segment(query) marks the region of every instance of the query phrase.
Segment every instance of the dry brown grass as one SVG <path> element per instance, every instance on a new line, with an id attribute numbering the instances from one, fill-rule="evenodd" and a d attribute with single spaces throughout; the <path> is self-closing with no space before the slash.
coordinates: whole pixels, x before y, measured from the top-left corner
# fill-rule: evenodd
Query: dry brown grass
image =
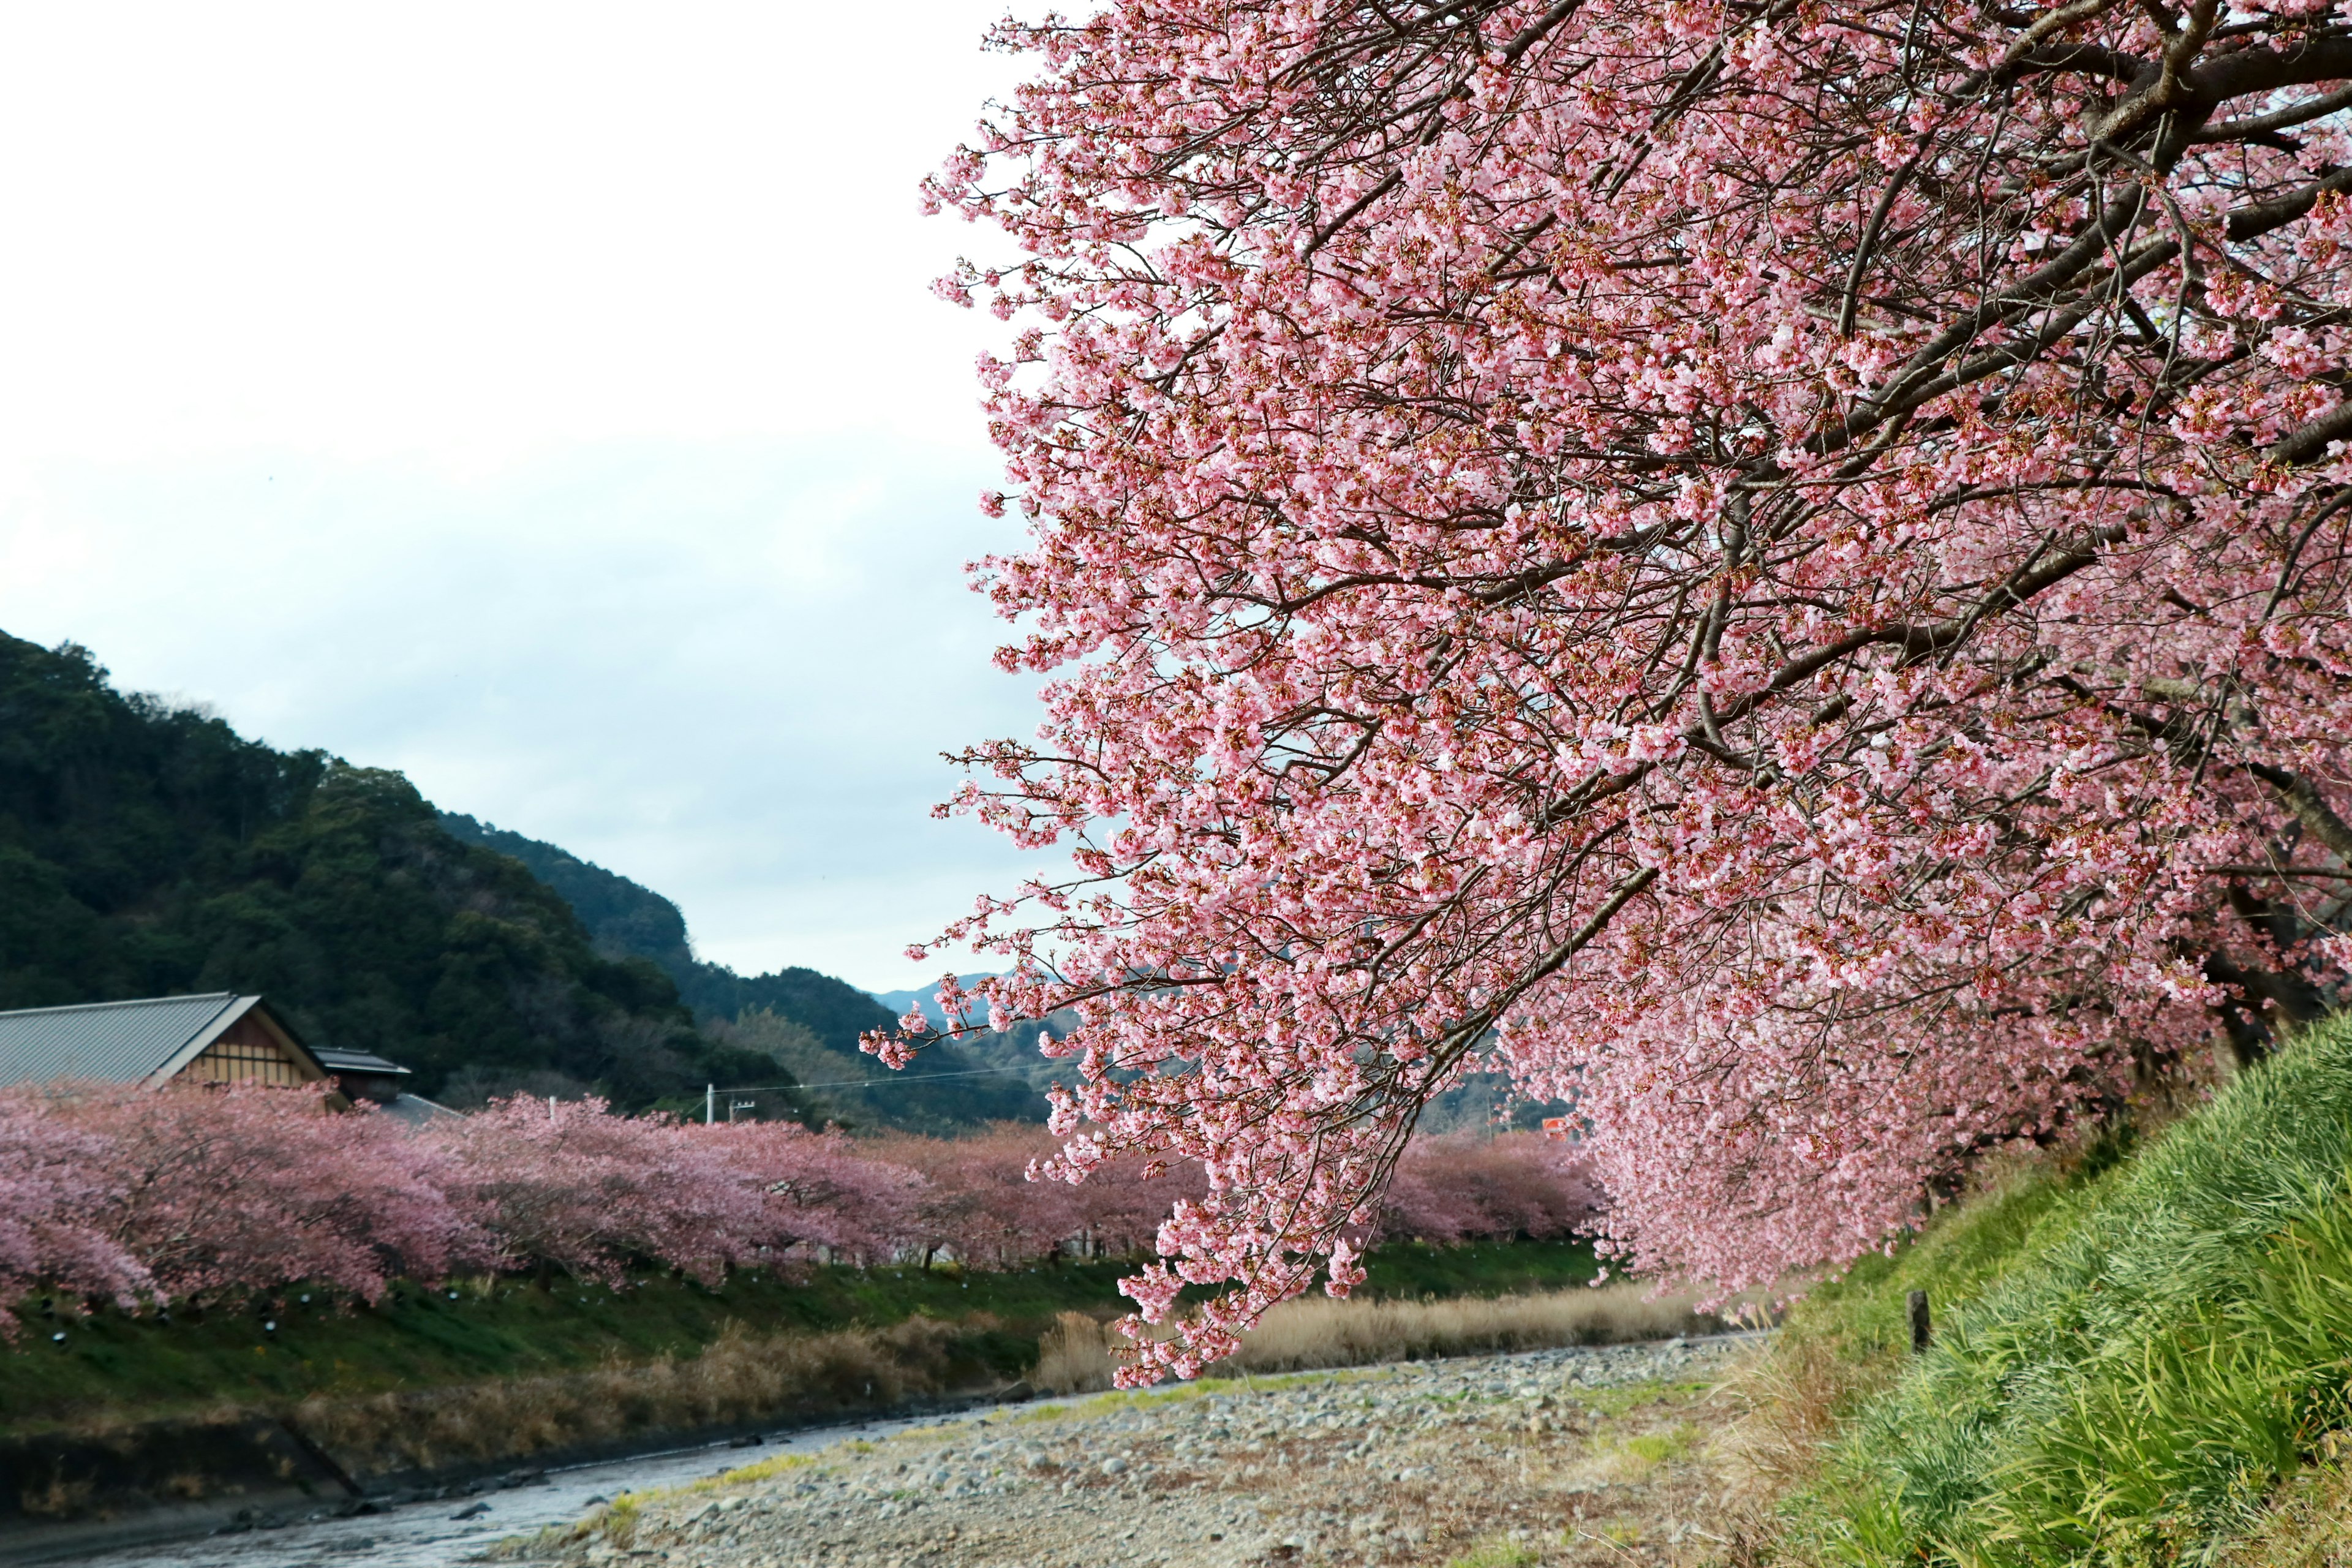
<path id="1" fill-rule="evenodd" d="M 733 1324 L 698 1356 L 610 1364 L 592 1372 L 523 1378 L 347 1400 L 312 1399 L 289 1413 L 294 1424 L 353 1474 L 375 1476 L 471 1463 L 497 1463 L 660 1431 L 682 1431 L 777 1420 L 806 1421 L 949 1392 L 961 1381 L 983 1382 L 972 1353 L 972 1342 L 995 1324 L 982 1318 L 954 1324 L 917 1317 L 885 1330 L 756 1338 Z"/>
<path id="2" fill-rule="evenodd" d="M 2248 1538 L 2233 1545 L 2221 1559 L 2227 1568 L 2352 1568 L 2352 1470 L 2337 1458 L 2309 1467 L 2281 1489 L 2261 1527 Z M 2336 1433 L 2321 1441 L 2324 1453 L 2352 1455 L 2352 1433 Z"/>
<path id="3" fill-rule="evenodd" d="M 1736 1364 L 1724 1380 L 1722 1397 L 1739 1413 L 1718 1444 L 1727 1462 L 1753 1489 L 1773 1495 L 1812 1481 L 1847 1418 L 1866 1396 L 1883 1387 L 1899 1368 L 1886 1360 L 1855 1361 L 1820 1340 L 1783 1338 Z"/>
<path id="4" fill-rule="evenodd" d="M 1038 1364 L 1030 1380 L 1040 1391 L 1055 1395 L 1109 1389 L 1116 1366 L 1109 1345 L 1115 1331 L 1084 1313 L 1064 1312 L 1040 1338 Z"/>
<path id="5" fill-rule="evenodd" d="M 1695 1296 L 1653 1297 L 1647 1287 L 1629 1284 L 1503 1298 L 1372 1301 L 1304 1298 L 1272 1308 L 1235 1356 L 1210 1370 L 1211 1377 L 1271 1373 L 1443 1357 L 1650 1340 L 1717 1331 L 1727 1326 L 1724 1317 L 1696 1310 Z M 1035 1384 L 1048 1393 L 1066 1394 L 1108 1389 L 1114 1373 L 1116 1331 L 1078 1313 L 1066 1313 L 1042 1337 Z"/>

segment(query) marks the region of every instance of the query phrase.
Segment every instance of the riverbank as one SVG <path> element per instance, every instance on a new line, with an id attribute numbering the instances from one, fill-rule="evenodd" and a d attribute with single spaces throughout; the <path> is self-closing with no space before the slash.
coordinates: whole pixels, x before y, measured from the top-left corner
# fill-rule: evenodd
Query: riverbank
<path id="1" fill-rule="evenodd" d="M 1755 1345 L 1754 1335 L 1648 1345 L 1560 1349 L 1270 1379 L 1223 1380 L 1038 1407 L 767 1460 L 677 1489 L 618 1499 L 571 1527 L 510 1538 L 493 1555 L 599 1568 L 616 1562 L 697 1563 L 698 1568 L 1062 1568 L 1062 1564 L 1241 1568 L 1244 1564 L 1476 1564 L 1480 1568 L 1668 1562 L 1684 1544 L 1732 1539 L 1748 1505 L 1714 1438 L 1737 1405 L 1724 1376 Z"/>
<path id="2" fill-rule="evenodd" d="M 377 1568 L 446 1568 L 478 1558 L 483 1548 L 508 1535 L 574 1521 L 583 1511 L 631 1488 L 652 1490 L 691 1484 L 743 1465 L 748 1454 L 739 1446 L 720 1442 L 635 1456 L 625 1459 L 505 1475 L 417 1493 L 393 1494 L 357 1507 L 313 1504 L 255 1510 L 244 1519 L 227 1518 L 215 1528 L 184 1517 L 176 1531 L 158 1519 L 29 1533 L 0 1530 L 0 1563 L 11 1568 L 71 1561 L 116 1568 L 315 1568 L 323 1561 Z M 821 1448 L 852 1436 L 877 1437 L 927 1421 L 970 1419 L 969 1414 L 887 1419 L 770 1435 L 756 1447 L 759 1457 Z"/>
<path id="3" fill-rule="evenodd" d="M 15 1482 L 0 1499 L 0 1529 L 21 1532 L 76 1524 L 206 1528 L 242 1513 L 292 1514 L 589 1459 L 1019 1394 L 1040 1360 L 1040 1334 L 1093 1333 L 1101 1382 L 1109 1374 L 1097 1324 L 1119 1308 L 1114 1284 L 1128 1265 L 1106 1263 L 993 1276 L 939 1270 L 831 1270 L 793 1281 L 742 1276 L 717 1291 L 658 1278 L 623 1291 L 488 1280 L 428 1291 L 405 1286 L 373 1311 L 343 1311 L 295 1299 L 263 1310 L 163 1322 L 104 1314 L 72 1321 L 64 1342 L 25 1342 L 0 1359 L 0 1456 Z M 1321 1364 L 1505 1345 L 1528 1331 L 1530 1297 L 1495 1298 L 1496 1289 L 1531 1280 L 1588 1279 L 1592 1259 L 1582 1247 L 1537 1245 L 1393 1248 L 1374 1258 L 1378 1287 L 1358 1312 L 1423 1300 L 1498 1300 L 1499 1327 L 1463 1319 L 1408 1341 L 1316 1329 L 1280 1353 Z M 1538 1343 L 1625 1338 L 1685 1325 L 1611 1308 L 1617 1291 L 1570 1290 L 1567 1306 L 1535 1309 Z"/>
<path id="4" fill-rule="evenodd" d="M 373 1308 L 333 1300 L 324 1290 L 293 1289 L 236 1307 L 134 1315 L 35 1300 L 25 1305 L 23 1335 L 0 1348 L 0 1438 L 207 1415 L 227 1407 L 285 1412 L 307 1401 L 347 1401 L 691 1360 L 730 1338 L 877 1333 L 918 1319 L 959 1325 L 963 1383 L 1001 1384 L 1017 1379 L 1035 1359 L 1038 1336 L 1066 1312 L 1107 1320 L 1132 1307 L 1116 1289 L 1132 1263 L 1095 1260 L 1000 1272 L 953 1269 L 817 1268 L 788 1277 L 746 1270 L 714 1289 L 664 1274 L 635 1276 L 619 1289 L 563 1279 L 476 1279 L 430 1288 L 403 1281 Z M 1591 1279 L 1598 1268 L 1585 1244 L 1532 1242 L 1435 1247 L 1409 1243 L 1375 1249 L 1369 1262 L 1368 1299 L 1491 1297 L 1561 1289 Z"/>
<path id="5" fill-rule="evenodd" d="M 1911 1245 L 1861 1262 L 1792 1310 L 1768 1372 L 1776 1465 L 1787 1485 L 1779 1552 L 1787 1561 L 1884 1568 L 1999 1561 L 2014 1568 L 2074 1568 L 2083 1563 L 2228 1563 L 2232 1568 L 2352 1568 L 2352 1016 L 2321 1022 L 2154 1131 L 2111 1126 L 2077 1145 L 1995 1163 Z M 1929 1309 L 1930 1342 L 1914 1350 L 1914 1298 Z"/>

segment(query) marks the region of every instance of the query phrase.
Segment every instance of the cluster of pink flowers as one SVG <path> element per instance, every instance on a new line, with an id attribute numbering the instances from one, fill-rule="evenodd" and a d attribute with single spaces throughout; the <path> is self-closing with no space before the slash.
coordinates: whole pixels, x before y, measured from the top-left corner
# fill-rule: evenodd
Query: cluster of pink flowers
<path id="1" fill-rule="evenodd" d="M 10 1308 L 37 1291 L 130 1302 L 244 1296 L 308 1283 L 373 1301 L 396 1279 L 546 1268 L 615 1283 L 633 1267 L 672 1267 L 709 1284 L 744 1266 L 951 1258 L 980 1268 L 1029 1263 L 1070 1250 L 1123 1256 L 1148 1246 L 1172 1197 L 1206 1194 L 1198 1166 L 1108 1165 L 1081 1183 L 1029 1179 L 1055 1144 L 1042 1130 L 1007 1127 L 971 1139 L 856 1138 L 777 1122 L 715 1124 L 613 1114 L 604 1104 L 518 1099 L 415 1129 L 368 1109 L 331 1115 L 316 1091 L 265 1089 L 141 1090 L 115 1086 L 55 1085 L 0 1091 L 0 1331 L 14 1331 Z M 1475 1236 L 1563 1235 L 1591 1217 L 1591 1194 L 1560 1146 L 1523 1135 L 1445 1141 L 1443 1158 L 1413 1152 L 1389 1231 L 1445 1242 Z"/>
<path id="2" fill-rule="evenodd" d="M 1882 1246 L 1985 1148 L 2053 1132 L 2221 1037 L 2240 1056 L 2336 996 L 2352 881 L 2352 6 L 2340 0 L 1760 5 L 1745 0 L 1489 0 L 1386 7 L 1318 0 L 1107 0 L 994 32 L 1032 70 L 927 189 L 931 204 L 1001 231 L 940 289 L 1016 324 L 981 372 L 1007 481 L 983 503 L 1031 520 L 1030 545 L 977 571 L 1019 636 L 1000 662 L 1047 676 L 1039 736 L 976 748 L 960 808 L 1069 858 L 941 933 L 1013 972 L 978 987 L 971 1025 L 1075 1010 L 1065 1163 L 1197 1158 L 1211 1190 L 1175 1209 L 1138 1299 L 1156 1321 L 1187 1281 L 1236 1287 L 1131 1371 L 1193 1370 L 1349 1237 L 1426 1100 L 1479 1064 L 1588 1114 L 1616 1243 L 1644 1263 L 1737 1286 Z"/>

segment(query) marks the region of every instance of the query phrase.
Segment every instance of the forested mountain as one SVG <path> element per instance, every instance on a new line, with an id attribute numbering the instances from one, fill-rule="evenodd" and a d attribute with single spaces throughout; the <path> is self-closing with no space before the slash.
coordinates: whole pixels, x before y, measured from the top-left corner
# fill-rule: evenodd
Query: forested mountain
<path id="1" fill-rule="evenodd" d="M 857 1038 L 868 1030 L 893 1027 L 898 1012 L 837 979 L 798 966 L 751 977 L 694 956 L 682 911 L 650 889 L 549 844 L 459 815 L 444 813 L 441 826 L 454 837 L 513 858 L 571 903 L 598 952 L 608 958 L 652 961 L 670 977 L 705 1032 L 776 1060 L 803 1082 L 824 1086 L 809 1091 L 810 1100 L 828 1114 L 850 1123 L 944 1132 L 996 1120 L 1043 1120 L 1046 1105 L 1038 1089 L 1056 1069 L 1034 1050 L 1035 1026 L 967 1046 L 936 1047 L 902 1072 L 892 1072 L 857 1050 Z"/>
<path id="2" fill-rule="evenodd" d="M 579 919 L 596 951 L 609 957 L 639 957 L 656 962 L 676 977 L 679 966 L 692 963 L 684 915 L 671 901 L 629 879 L 578 858 L 562 849 L 485 823 L 470 816 L 443 810 L 438 813 L 439 825 L 454 837 L 517 859 L 539 880 L 562 897 Z"/>
<path id="3" fill-rule="evenodd" d="M 282 752 L 241 737 L 221 720 L 114 689 L 89 651 L 69 644 L 52 650 L 0 634 L 0 1008 L 211 990 L 262 991 L 312 1043 L 378 1051 L 409 1065 L 426 1095 L 530 1087 L 594 1087 L 625 1106 L 698 1103 L 705 1082 L 782 1081 L 770 1056 L 698 1030 L 669 974 L 644 957 L 600 954 L 569 904 L 514 860 L 451 837 L 414 787 L 397 773 L 352 766 L 319 751 Z"/>

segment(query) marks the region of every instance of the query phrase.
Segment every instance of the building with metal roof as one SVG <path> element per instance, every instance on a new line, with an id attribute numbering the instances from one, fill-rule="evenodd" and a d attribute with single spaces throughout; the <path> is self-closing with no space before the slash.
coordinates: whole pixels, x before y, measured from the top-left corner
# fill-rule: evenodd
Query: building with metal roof
<path id="1" fill-rule="evenodd" d="M 356 1097 L 385 1103 L 402 1092 L 404 1080 L 410 1076 L 410 1070 L 373 1053 L 321 1047 L 311 1048 L 311 1055 L 328 1073 L 335 1077 L 341 1089 Z"/>
<path id="2" fill-rule="evenodd" d="M 322 1079 L 329 1071 L 259 997 L 224 993 L 0 1012 L 0 1084 L 67 1079 L 158 1087 L 184 1076 L 206 1082 L 257 1082 L 289 1085 Z"/>
<path id="3" fill-rule="evenodd" d="M 401 1089 L 409 1070 L 374 1053 L 309 1047 L 259 996 L 221 993 L 0 1012 L 0 1084 L 74 1080 L 132 1084 L 153 1089 L 175 1081 L 292 1086 L 331 1079 L 349 1099 L 371 1100 L 412 1122 L 449 1112 Z"/>

